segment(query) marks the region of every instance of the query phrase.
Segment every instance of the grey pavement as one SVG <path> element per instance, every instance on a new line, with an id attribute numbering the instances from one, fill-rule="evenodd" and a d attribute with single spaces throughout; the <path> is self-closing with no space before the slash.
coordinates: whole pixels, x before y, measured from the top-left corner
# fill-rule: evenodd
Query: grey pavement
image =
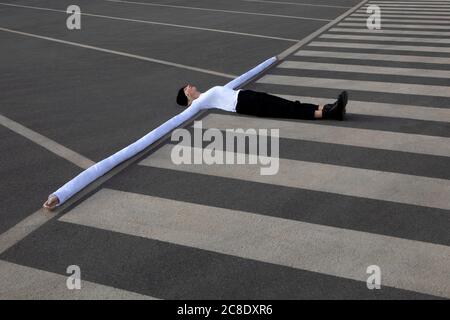
<path id="1" fill-rule="evenodd" d="M 0 86 L 1 142 L 0 233 L 0 299 L 431 299 L 450 298 L 450 180 L 450 86 L 449 1 L 355 1 L 346 0 L 246 1 L 80 0 L 82 30 L 66 29 L 68 0 L 0 2 L 1 73 Z M 356 9 L 288 55 L 282 62 L 242 89 L 264 91 L 293 100 L 317 103 L 333 101 L 344 88 L 351 94 L 345 122 L 254 118 L 213 110 L 202 115 L 203 133 L 208 129 L 279 129 L 279 172 L 273 176 L 260 175 L 260 165 L 175 165 L 170 156 L 177 143 L 168 139 L 84 194 L 51 217 L 39 210 L 46 196 L 86 167 L 133 142 L 183 109 L 175 104 L 176 90 L 186 83 L 195 84 L 201 91 L 227 82 L 270 57 L 283 52 L 351 9 Z M 368 32 L 365 24 L 367 3 L 376 3 L 382 8 L 382 31 Z M 79 265 L 83 284 L 82 290 L 65 291 L 68 265 Z M 367 289 L 367 266 L 379 265 L 382 275 L 381 290 Z M 30 131 L 6 125 L 15 122 Z M 189 148 L 193 153 L 202 154 L 201 149 Z M 187 128 L 192 135 L 196 134 L 190 123 Z"/>

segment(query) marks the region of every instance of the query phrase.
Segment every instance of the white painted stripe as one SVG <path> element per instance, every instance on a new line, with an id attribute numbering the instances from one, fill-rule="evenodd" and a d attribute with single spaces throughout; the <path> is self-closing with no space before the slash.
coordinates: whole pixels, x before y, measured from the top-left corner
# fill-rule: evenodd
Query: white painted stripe
<path id="1" fill-rule="evenodd" d="M 274 14 L 260 13 L 256 12 L 238 11 L 231 10 L 215 9 L 200 7 L 195 7 L 176 5 L 161 4 L 145 2 L 130 1 L 116 0 L 103 0 L 105 1 L 119 3 L 131 4 L 147 6 L 154 6 L 171 8 L 175 8 L 189 10 L 216 12 L 230 13 L 235 14 L 248 15 L 283 18 L 304 20 L 327 21 L 331 21 L 328 19 L 324 19 L 307 17 L 303 16 L 297 16 Z"/>
<path id="2" fill-rule="evenodd" d="M 62 221 L 180 245 L 289 267 L 361 281 L 361 286 L 366 286 L 367 275 L 366 270 L 369 265 L 378 265 L 382 272 L 382 285 L 450 298 L 450 247 L 441 245 L 314 224 L 240 211 L 183 202 L 107 189 L 102 189 L 61 218 Z M 234 172 L 241 171 L 233 168 Z"/>
<path id="3" fill-rule="evenodd" d="M 81 273 L 81 289 L 77 290 L 68 290 L 66 283 L 68 275 L 62 275 L 50 272 L 28 267 L 5 261 L 0 261 L 0 300 L 67 300 L 65 299 L 73 300 L 103 300 L 107 299 L 118 300 L 128 299 L 135 300 L 153 300 L 155 298 L 128 291 L 123 290 L 83 280 L 83 273 Z M 61 270 L 63 273 L 67 270 Z"/>
<path id="4" fill-rule="evenodd" d="M 387 117 L 407 119 L 411 119 L 429 121 L 450 122 L 450 108 L 442 108 L 424 107 L 409 105 L 404 105 L 384 103 L 379 103 L 363 101 L 351 100 L 351 106 L 347 113 L 356 114 Z M 297 100 L 310 103 L 321 105 L 328 103 L 332 100 L 329 98 L 300 96 L 271 93 L 272 94 L 293 101 Z"/>
<path id="5" fill-rule="evenodd" d="M 332 26 L 336 24 L 341 21 L 357 9 L 361 5 L 368 1 L 366 0 L 362 0 L 360 3 L 353 7 L 334 19 L 307 36 L 294 45 L 286 49 L 277 56 L 278 61 L 282 61 L 288 56 L 313 39 L 330 28 Z"/>
<path id="6" fill-rule="evenodd" d="M 410 14 L 430 15 L 436 15 L 449 16 L 449 12 L 445 11 L 446 10 L 428 11 L 424 11 L 420 10 L 414 11 L 394 10 L 388 10 L 382 9 L 382 14 L 402 14 L 406 16 Z M 365 10 L 359 10 L 355 12 L 358 13 L 363 13 L 367 14 Z"/>
<path id="7" fill-rule="evenodd" d="M 398 94 L 406 94 L 431 96 L 450 97 L 450 91 L 448 86 L 440 86 L 424 85 L 404 83 L 383 82 L 371 81 L 336 79 L 325 78 L 303 77 L 277 75 L 266 75 L 257 81 L 259 83 L 307 87 L 328 88 L 346 90 L 378 92 L 382 92 Z"/>
<path id="8" fill-rule="evenodd" d="M 332 126 L 328 125 L 323 125 L 317 122 L 311 123 L 281 120 L 253 117 L 238 117 L 231 115 L 211 114 L 201 120 L 204 128 L 216 128 L 221 130 L 225 130 L 229 128 L 241 128 L 245 129 L 254 128 L 280 128 L 279 137 L 284 138 L 353 146 L 376 149 L 396 151 L 450 157 L 450 138 L 444 137 L 433 136 L 376 130 Z M 353 107 L 353 101 L 349 101 L 349 113 Z"/>
<path id="9" fill-rule="evenodd" d="M 24 137 L 44 148 L 64 159 L 65 159 L 79 167 L 85 169 L 96 163 L 91 160 L 81 155 L 46 137 L 32 130 L 27 128 L 19 123 L 12 120 L 0 114 L 0 124 L 7 128 Z"/>
<path id="10" fill-rule="evenodd" d="M 409 6 L 426 5 L 449 5 L 450 1 L 403 1 L 405 2 L 399 1 L 371 1 L 367 4 L 376 4 L 384 6 L 396 6 L 405 5 Z"/>
<path id="11" fill-rule="evenodd" d="M 389 28 L 410 29 L 437 29 L 435 30 L 444 29 L 450 29 L 450 26 L 427 25 L 421 25 L 415 24 L 417 25 L 393 24 L 388 24 L 384 23 L 382 24 L 383 28 Z M 366 27 L 366 21 L 364 18 L 360 23 L 356 23 L 342 22 L 337 25 L 339 27 L 343 26 L 344 27 Z M 387 29 L 382 29 L 385 30 Z"/>
<path id="12" fill-rule="evenodd" d="M 383 16 L 383 13 L 405 14 L 407 15 L 410 14 L 432 14 L 445 15 L 450 14 L 450 7 L 446 8 L 392 8 L 380 7 L 381 13 Z M 356 12 L 360 13 L 367 13 L 365 8 L 362 10 Z"/>
<path id="13" fill-rule="evenodd" d="M 386 21 L 385 18 L 405 18 L 412 19 L 410 18 L 431 19 L 435 20 L 440 19 L 442 19 L 448 21 L 449 18 L 446 16 L 435 16 L 419 15 L 415 15 L 407 14 L 409 15 L 401 14 L 402 15 L 394 14 L 387 14 L 384 12 L 382 16 L 382 21 Z M 354 13 L 350 16 L 353 17 L 365 17 L 366 20 L 368 16 L 368 14 Z M 396 22 L 401 22 L 404 20 L 396 20 Z"/>
<path id="14" fill-rule="evenodd" d="M 333 28 L 328 31 L 333 32 L 358 33 L 366 33 L 374 35 L 381 34 L 381 35 L 386 34 L 412 35 L 421 35 L 442 36 L 450 36 L 450 32 L 440 31 L 427 31 L 405 30 L 388 30 L 384 29 L 378 30 L 361 29 L 349 28 Z M 383 27 L 387 27 L 385 26 L 383 25 Z"/>
<path id="15" fill-rule="evenodd" d="M 427 77 L 440 78 L 450 78 L 450 70 L 419 69 L 413 68 L 380 67 L 376 66 L 358 65 L 344 64 L 324 63 L 297 61 L 284 61 L 276 67 L 279 68 L 313 70 L 356 73 L 375 74 L 383 74 L 401 76 Z"/>
<path id="16" fill-rule="evenodd" d="M 246 33 L 217 29 L 197 27 L 192 26 L 175 24 L 158 22 L 146 20 L 142 20 L 125 18 L 114 16 L 110 16 L 88 13 L 83 11 L 80 15 L 99 18 L 130 22 L 141 23 L 155 25 L 159 25 L 171 27 L 198 30 L 221 33 L 252 37 L 263 38 L 283 41 L 294 42 L 298 41 L 298 39 L 285 38 L 279 37 L 269 36 L 257 34 Z M 12 4 L 2 3 L 0 1 L 0 5 L 7 6 L 30 9 L 48 11 L 55 12 L 59 12 L 67 14 L 65 10 L 60 10 L 49 8 L 30 6 Z"/>
<path id="17" fill-rule="evenodd" d="M 441 20 L 435 21 L 437 20 L 432 20 L 412 19 L 389 19 L 384 16 L 383 15 L 382 22 L 384 25 L 384 22 L 406 23 L 427 24 L 432 24 L 436 26 L 436 27 L 440 25 L 450 24 L 450 21 Z M 361 21 L 365 23 L 367 20 L 367 18 L 357 18 L 349 17 L 343 20 L 346 21 Z"/>
<path id="18" fill-rule="evenodd" d="M 63 40 L 55 38 L 38 35 L 0 27 L 0 31 L 7 32 L 40 39 L 69 45 L 93 50 L 122 56 L 135 59 L 161 64 L 194 71 L 209 74 L 211 74 L 232 79 L 237 77 L 235 75 L 227 74 L 214 71 L 206 69 L 194 67 L 190 66 L 152 58 L 147 57 L 114 50 L 107 49 L 95 46 L 88 45 L 80 43 Z"/>
<path id="19" fill-rule="evenodd" d="M 415 1 L 394 1 L 388 0 L 390 1 L 370 1 L 370 3 L 375 3 L 373 4 L 380 3 L 397 4 L 401 4 L 401 3 L 406 4 L 410 4 L 427 3 L 425 4 L 434 3 L 446 4 L 450 3 L 450 1 L 448 0 L 433 0 Z"/>
<path id="20" fill-rule="evenodd" d="M 399 1 L 369 1 L 368 5 L 372 4 L 376 4 L 382 6 L 403 6 L 401 5 L 410 6 L 423 6 L 421 5 L 428 6 L 443 6 L 450 5 L 450 1 L 407 1 L 403 2 Z"/>
<path id="21" fill-rule="evenodd" d="M 450 3 L 450 0 L 434 0 L 416 1 L 392 1 L 388 0 L 390 1 L 371 1 L 368 3 L 374 4 L 378 3 L 397 4 L 411 4 L 426 3 L 424 4 L 434 3 L 445 4 Z"/>
<path id="22" fill-rule="evenodd" d="M 384 4 L 388 5 L 392 4 L 393 5 L 404 4 L 408 5 L 409 4 L 413 5 L 422 4 L 449 4 L 450 2 L 450 1 L 371 1 L 368 3 L 373 4 Z"/>
<path id="23" fill-rule="evenodd" d="M 370 1 L 370 3 L 380 3 L 397 4 L 401 3 L 406 4 L 413 4 L 424 3 L 428 4 L 433 3 L 447 4 L 450 3 L 450 1 L 448 0 L 434 0 L 416 1 L 392 1 L 388 0 L 390 1 Z"/>
<path id="24" fill-rule="evenodd" d="M 395 3 L 391 4 L 375 3 L 369 3 L 366 5 L 375 5 L 379 6 L 382 10 L 386 9 L 391 10 L 396 10 L 400 9 L 405 8 L 413 10 L 428 9 L 434 10 L 438 8 L 450 8 L 450 2 L 447 2 L 443 3 L 417 3 L 403 4 Z M 368 6 L 364 6 L 365 9 Z"/>
<path id="25" fill-rule="evenodd" d="M 386 1 L 372 0 L 374 1 L 370 1 L 370 3 L 450 3 L 450 0 L 425 0 L 419 1 L 421 0 L 401 1 L 394 1 L 390 0 Z"/>
<path id="26" fill-rule="evenodd" d="M 193 173 L 224 177 L 255 182 L 331 193 L 364 198 L 449 210 L 450 206 L 450 180 L 365 169 L 303 161 L 287 159 L 279 159 L 279 171 L 273 175 L 260 175 L 261 164 L 216 164 L 212 165 L 202 164 L 174 164 L 171 159 L 172 145 L 165 145 L 139 164 L 143 165 Z M 186 146 L 185 152 L 201 156 L 203 149 Z M 224 152 L 220 150 L 215 150 L 215 154 L 220 158 L 237 156 L 232 152 Z M 273 158 L 263 157 L 264 163 L 273 164 Z M 203 128 L 222 128 L 209 124 L 203 124 Z M 239 125 L 225 128 L 243 128 Z M 338 135 L 337 131 L 331 134 Z M 280 131 L 285 130 L 281 126 Z"/>
<path id="27" fill-rule="evenodd" d="M 54 217 L 55 215 L 51 213 L 44 211 L 44 209 L 40 209 L 27 217 L 8 230 L 0 234 L 0 254 L 2 253 L 20 241 L 32 232 Z"/>
<path id="28" fill-rule="evenodd" d="M 355 35 L 350 35 L 344 34 L 346 35 L 330 34 L 325 34 L 318 37 L 324 39 L 334 39 L 355 40 L 378 41 L 404 42 L 432 43 L 441 44 L 450 44 L 450 38 L 428 38 L 406 37 L 385 36 Z M 361 47 L 364 47 L 364 44 L 361 44 Z"/>
<path id="29" fill-rule="evenodd" d="M 419 5 L 412 6 L 402 5 L 394 6 L 378 5 L 383 13 L 385 10 L 398 11 L 419 11 L 425 10 L 423 11 L 440 12 L 438 11 L 446 12 L 450 11 L 450 5 L 425 5 L 417 6 Z M 360 11 L 366 12 L 366 11 L 368 7 L 361 7 Z"/>
<path id="30" fill-rule="evenodd" d="M 426 9 L 430 9 L 434 10 L 436 7 L 437 9 L 444 8 L 450 8 L 450 6 L 448 3 L 444 4 L 387 4 L 373 3 L 368 4 L 371 5 L 377 5 L 381 8 L 392 9 L 404 9 L 409 10 Z M 364 9 L 368 8 L 369 7 L 365 6 Z"/>
<path id="31" fill-rule="evenodd" d="M 350 8 L 349 6 L 329 5 L 318 4 L 304 3 L 289 2 L 283 1 L 276 1 L 258 0 L 242 0 L 240 1 L 253 2 L 260 3 L 279 4 L 293 5 L 300 6 L 308 6 L 317 7 L 336 8 Z"/>
<path id="32" fill-rule="evenodd" d="M 384 9 L 395 9 L 404 7 L 407 8 L 419 8 L 419 9 L 424 8 L 430 8 L 434 10 L 438 8 L 448 8 L 450 4 L 450 2 L 433 3 L 429 2 L 421 3 L 414 2 L 408 3 L 380 3 L 370 2 L 365 4 L 364 9 L 371 5 L 376 5 Z"/>
<path id="33" fill-rule="evenodd" d="M 376 5 L 383 8 L 400 8 L 404 7 L 407 8 L 418 8 L 429 7 L 434 9 L 437 8 L 445 8 L 450 6 L 450 2 L 434 3 L 429 2 L 423 3 L 418 3 L 414 2 L 408 3 L 388 3 L 372 2 L 372 1 L 365 4 L 364 7 L 365 8 L 371 5 Z"/>
<path id="34" fill-rule="evenodd" d="M 319 57 L 323 57 L 345 59 L 373 60 L 386 61 L 409 62 L 421 63 L 434 64 L 450 64 L 450 58 L 439 57 L 429 56 L 418 56 L 402 55 L 382 54 L 378 54 L 346 52 L 320 51 L 301 50 L 294 54 L 297 56 Z"/>
<path id="35" fill-rule="evenodd" d="M 383 20 L 384 15 L 402 14 L 404 18 L 409 18 L 411 14 L 412 15 L 426 15 L 424 16 L 433 15 L 437 15 L 440 17 L 446 17 L 446 18 L 450 17 L 450 11 L 441 10 L 433 11 L 420 11 L 422 10 L 414 11 L 401 10 L 395 11 L 389 11 L 381 9 L 381 19 L 383 22 Z M 356 11 L 355 14 L 359 14 L 363 12 L 362 11 Z"/>
<path id="36" fill-rule="evenodd" d="M 425 10 L 430 10 L 434 11 L 441 8 L 446 9 L 450 8 L 450 2 L 446 2 L 448 3 L 438 4 L 406 4 L 380 4 L 368 3 L 368 5 L 375 5 L 379 6 L 383 13 L 383 10 L 400 10 L 400 12 L 403 8 L 407 10 L 418 10 L 416 11 Z M 367 6 L 360 8 L 366 10 Z"/>
<path id="37" fill-rule="evenodd" d="M 344 48 L 367 49 L 382 50 L 405 51 L 411 52 L 418 51 L 423 52 L 446 53 L 450 53 L 450 47 L 444 47 L 422 46 L 400 45 L 373 44 L 365 43 L 363 44 L 359 43 L 337 42 L 315 41 L 308 44 L 308 46 L 317 47 L 331 47 Z"/>

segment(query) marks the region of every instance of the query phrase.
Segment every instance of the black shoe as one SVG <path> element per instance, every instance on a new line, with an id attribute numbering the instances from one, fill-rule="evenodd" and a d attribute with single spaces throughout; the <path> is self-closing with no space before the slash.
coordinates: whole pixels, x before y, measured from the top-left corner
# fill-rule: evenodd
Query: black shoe
<path id="1" fill-rule="evenodd" d="M 346 107 L 348 100 L 348 95 L 346 91 L 343 91 L 339 96 L 336 102 L 332 104 L 328 104 L 324 106 L 323 111 L 323 118 L 326 119 L 333 119 L 342 121 L 344 119 L 344 115 L 346 112 Z"/>
<path id="2" fill-rule="evenodd" d="M 331 119 L 342 120 L 343 118 L 343 104 L 339 100 L 332 104 L 328 104 L 324 106 L 322 111 L 323 111 L 322 115 L 324 119 Z"/>
<path id="3" fill-rule="evenodd" d="M 323 111 L 322 115 L 324 119 L 331 119 L 342 120 L 343 118 L 343 111 L 342 104 L 337 102 L 336 102 L 332 104 L 328 104 L 323 107 Z"/>

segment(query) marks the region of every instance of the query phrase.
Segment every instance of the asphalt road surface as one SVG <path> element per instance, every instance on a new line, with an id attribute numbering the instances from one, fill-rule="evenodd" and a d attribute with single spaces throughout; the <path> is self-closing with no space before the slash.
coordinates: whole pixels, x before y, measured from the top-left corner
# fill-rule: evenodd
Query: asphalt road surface
<path id="1" fill-rule="evenodd" d="M 43 299 L 437 299 L 450 297 L 450 36 L 450 1 L 264 0 L 136 0 L 20 0 L 0 3 L 0 149 L 0 299 Z M 192 121 L 186 127 L 193 136 L 214 128 L 221 132 L 226 146 L 226 129 L 279 130 L 279 157 L 268 157 L 279 170 L 273 175 L 261 175 L 262 164 L 175 164 L 171 155 L 177 142 L 168 139 L 114 170 L 51 214 L 39 209 L 48 195 L 90 165 L 127 146 L 182 110 L 175 102 L 176 91 L 187 82 L 204 91 L 215 85 L 222 85 L 274 55 L 280 55 L 280 62 L 242 89 L 263 91 L 293 100 L 317 103 L 332 102 L 343 89 L 351 94 L 345 121 L 310 121 L 248 117 L 214 110 L 201 115 L 203 131 L 194 130 Z M 368 30 L 366 7 L 372 3 L 381 6 L 382 30 Z M 81 30 L 68 30 L 66 7 L 75 4 L 81 8 Z M 67 290 L 67 267 L 75 264 L 81 271 L 82 290 Z M 381 272 L 381 289 L 367 289 L 371 265 Z M 195 154 L 202 149 L 186 146 L 186 150 Z"/>

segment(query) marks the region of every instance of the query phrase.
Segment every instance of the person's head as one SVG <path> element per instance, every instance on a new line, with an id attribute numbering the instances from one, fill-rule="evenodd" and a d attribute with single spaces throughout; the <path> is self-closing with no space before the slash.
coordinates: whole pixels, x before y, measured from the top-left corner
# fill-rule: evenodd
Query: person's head
<path id="1" fill-rule="evenodd" d="M 200 93 L 195 86 L 193 86 L 189 84 L 186 85 L 179 89 L 176 101 L 178 105 L 183 106 L 189 106 L 192 102 L 194 100 L 199 97 Z"/>

